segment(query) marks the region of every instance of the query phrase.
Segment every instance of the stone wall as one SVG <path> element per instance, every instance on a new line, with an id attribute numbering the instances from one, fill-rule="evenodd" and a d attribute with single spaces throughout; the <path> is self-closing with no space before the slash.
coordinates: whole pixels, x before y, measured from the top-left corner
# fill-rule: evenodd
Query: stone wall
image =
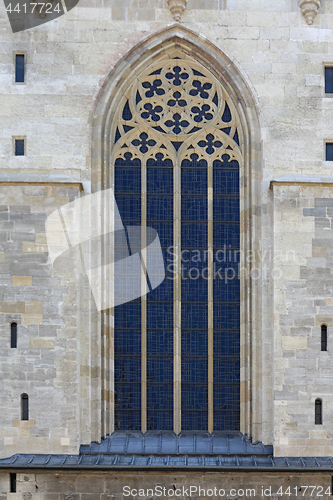
<path id="1" fill-rule="evenodd" d="M 1 384 L 0 398 L 1 432 L 3 438 L 0 442 L 2 456 L 10 456 L 18 450 L 24 453 L 76 453 L 79 445 L 79 380 L 80 350 L 78 334 L 80 323 L 80 307 L 76 271 L 72 268 L 54 270 L 49 262 L 45 230 L 45 219 L 49 213 L 78 196 L 80 192 L 79 186 L 6 184 L 0 186 L 1 260 L 0 264 L 1 280 L 0 292 L 1 300 L 1 341 L 0 358 Z M 21 420 L 21 393 L 29 394 L 29 420 Z M 11 348 L 11 322 L 17 322 L 17 348 Z"/>
<path id="2" fill-rule="evenodd" d="M 331 408 L 332 381 L 328 373 L 329 353 L 319 366 L 317 337 L 321 313 L 329 320 L 330 297 L 307 298 L 307 285 L 311 296 L 316 285 L 306 270 L 323 250 L 312 250 L 316 215 L 300 213 L 301 208 L 320 208 L 314 198 L 330 198 L 326 191 L 318 192 L 309 205 L 294 205 L 303 195 L 290 193 L 290 202 L 282 196 L 281 221 L 275 215 L 275 238 L 273 232 L 273 197 L 269 187 L 270 180 L 285 174 L 331 175 L 332 164 L 324 159 L 324 139 L 333 139 L 333 99 L 324 95 L 324 63 L 333 64 L 333 3 L 329 0 L 323 0 L 313 25 L 308 26 L 295 0 L 190 0 L 181 24 L 200 42 L 206 39 L 233 61 L 254 99 L 261 128 L 262 149 L 256 153 L 261 167 L 247 185 L 259 182 L 261 195 L 254 201 L 255 215 L 260 218 L 260 233 L 254 235 L 263 255 L 267 252 L 267 275 L 260 275 L 259 316 L 254 328 L 260 332 L 254 351 L 258 353 L 251 376 L 257 381 L 253 395 L 251 426 L 257 429 L 255 435 L 266 443 L 276 442 L 276 454 L 333 454 L 328 420 Z M 100 439 L 100 329 L 98 316 L 78 316 L 75 299 L 78 288 L 72 287 L 72 275 L 65 283 L 46 266 L 44 227 L 46 211 L 78 196 L 78 190 L 65 191 L 59 187 L 2 185 L 0 221 L 3 225 L 0 258 L 4 278 L 1 284 L 1 428 L 0 455 L 5 456 L 18 452 L 77 453 L 79 444 Z M 40 27 L 15 34 L 11 32 L 4 5 L 0 4 L 0 174 L 68 174 L 78 181 L 89 181 L 96 172 L 91 169 L 91 124 L 98 96 L 115 66 L 138 43 L 174 23 L 165 1 L 151 2 L 117 1 L 81 0 L 78 6 L 64 16 Z M 298 264 L 284 270 L 285 283 L 292 288 L 287 272 L 302 286 L 302 311 L 277 279 L 275 292 L 272 260 L 269 256 L 274 244 L 286 250 L 288 246 L 297 252 Z M 317 393 L 317 386 L 322 386 L 327 402 L 321 431 L 313 428 L 313 399 Z M 26 52 L 26 84 L 13 84 L 13 51 Z M 19 396 L 27 386 L 31 395 L 31 423 L 19 422 Z M 18 321 L 20 346 L 14 355 L 8 346 L 9 321 Z M 13 136 L 26 137 L 26 156 L 14 157 Z M 280 325 L 280 318 L 288 316 L 289 301 L 293 309 L 294 324 Z M 279 315 L 274 339 L 273 312 Z M 84 296 L 86 283 L 81 283 L 80 296 Z M 275 355 L 275 374 L 270 370 Z M 291 399 L 287 401 L 283 391 L 287 391 Z M 300 339 L 297 349 L 294 336 Z M 51 408 L 51 415 L 43 410 Z M 299 238 L 294 238 L 292 227 Z"/>
<path id="3" fill-rule="evenodd" d="M 274 196 L 274 320 L 275 325 L 274 422 L 275 445 L 274 452 L 277 456 L 289 455 L 306 456 L 332 455 L 333 449 L 332 419 L 333 409 L 332 391 L 333 381 L 332 363 L 333 355 L 331 339 L 333 303 L 332 294 L 333 283 L 332 274 L 332 218 L 333 192 L 331 184 L 325 185 L 324 179 L 322 184 L 309 183 L 305 184 L 279 183 L 273 184 Z M 322 425 L 315 425 L 315 402 L 318 398 L 322 400 L 323 420 Z M 321 351 L 321 324 L 328 326 L 328 351 Z"/>
<path id="4" fill-rule="evenodd" d="M 265 472 L 175 471 L 139 471 L 135 473 L 127 471 L 113 471 L 100 472 L 82 471 L 63 472 L 59 471 L 22 471 L 17 473 L 17 493 L 9 493 L 9 473 L 1 472 L 0 479 L 0 500 L 122 500 L 128 498 L 178 498 L 172 494 L 176 492 L 179 498 L 192 498 L 196 499 L 211 498 L 255 498 L 281 498 L 281 491 L 286 492 L 289 488 L 289 495 L 295 498 L 296 494 L 307 500 L 317 497 L 317 493 L 326 499 L 331 485 L 331 473 Z M 159 485 L 162 489 L 162 494 L 158 495 L 146 490 L 154 488 Z M 191 496 L 189 487 L 198 487 L 196 492 L 193 488 Z M 315 488 L 305 489 L 307 485 Z M 162 488 L 167 489 L 165 495 Z M 143 490 L 140 495 L 139 489 Z M 280 494 L 277 494 L 281 487 Z M 216 490 L 214 497 L 214 487 Z"/>

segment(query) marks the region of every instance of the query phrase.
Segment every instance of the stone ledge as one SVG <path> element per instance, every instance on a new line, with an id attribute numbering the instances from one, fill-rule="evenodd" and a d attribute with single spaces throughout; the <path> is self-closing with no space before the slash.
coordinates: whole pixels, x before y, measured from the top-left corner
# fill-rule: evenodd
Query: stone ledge
<path id="1" fill-rule="evenodd" d="M 88 181 L 82 181 L 72 178 L 71 176 L 63 175 L 49 174 L 51 175 L 39 174 L 5 174 L 1 173 L 0 176 L 0 184 L 31 184 L 35 185 L 42 184 L 62 184 L 78 185 L 83 192 L 90 193 L 91 191 L 91 183 Z"/>
<path id="2" fill-rule="evenodd" d="M 287 175 L 276 178 L 270 181 L 270 189 L 273 189 L 273 186 L 277 184 L 333 184 L 333 176 L 328 176 L 306 175 Z"/>

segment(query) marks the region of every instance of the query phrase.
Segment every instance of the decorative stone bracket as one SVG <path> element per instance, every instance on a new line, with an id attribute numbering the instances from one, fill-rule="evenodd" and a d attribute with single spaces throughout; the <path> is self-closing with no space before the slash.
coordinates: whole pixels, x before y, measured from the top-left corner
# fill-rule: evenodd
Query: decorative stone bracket
<path id="1" fill-rule="evenodd" d="M 313 20 L 317 14 L 320 6 L 320 0 L 298 0 L 302 13 L 306 19 L 306 20 L 309 25 L 313 24 Z"/>
<path id="2" fill-rule="evenodd" d="M 167 2 L 169 9 L 175 20 L 175 21 L 179 22 L 181 18 L 181 16 L 185 10 L 188 2 L 188 0 L 167 0 Z"/>

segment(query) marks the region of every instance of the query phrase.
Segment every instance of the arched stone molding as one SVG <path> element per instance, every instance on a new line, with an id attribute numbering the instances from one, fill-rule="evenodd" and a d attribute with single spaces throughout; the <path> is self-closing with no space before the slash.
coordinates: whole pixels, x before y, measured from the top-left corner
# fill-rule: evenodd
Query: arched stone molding
<path id="1" fill-rule="evenodd" d="M 262 424 L 270 419 L 262 411 L 262 394 L 267 394 L 265 387 L 271 381 L 267 379 L 263 380 L 264 368 L 263 344 L 261 340 L 261 295 L 260 281 L 252 271 L 257 269 L 261 270 L 260 254 L 261 230 L 260 207 L 261 169 L 261 140 L 258 111 L 250 86 L 235 63 L 209 41 L 180 25 L 174 25 L 151 36 L 137 45 L 121 59 L 105 80 L 96 99 L 91 119 L 92 135 L 92 188 L 94 192 L 111 187 L 110 163 L 111 153 L 110 149 L 112 125 L 117 105 L 129 84 L 136 78 L 136 74 L 151 64 L 177 50 L 181 51 L 185 57 L 193 58 L 213 74 L 222 84 L 237 110 L 244 134 L 244 164 L 241 171 L 241 246 L 244 269 L 241 288 L 241 431 L 256 440 L 263 440 L 262 431 Z M 112 362 L 109 358 L 112 344 L 112 317 L 104 311 L 102 315 L 102 330 L 106 336 L 102 348 L 102 407 L 102 437 L 113 432 L 113 399 L 111 375 Z M 246 259 L 247 255 L 252 255 L 253 259 Z M 265 371 L 270 372 L 269 366 Z"/>

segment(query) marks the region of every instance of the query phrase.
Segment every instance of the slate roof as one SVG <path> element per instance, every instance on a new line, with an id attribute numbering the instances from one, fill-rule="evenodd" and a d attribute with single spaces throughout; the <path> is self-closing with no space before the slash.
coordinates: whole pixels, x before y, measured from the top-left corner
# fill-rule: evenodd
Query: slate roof
<path id="1" fill-rule="evenodd" d="M 144 434 L 140 432 L 132 432 L 116 431 L 106 439 L 102 440 L 100 444 L 96 443 L 92 443 L 88 445 L 81 445 L 80 450 L 80 454 L 89 455 L 172 455 L 273 455 L 273 446 L 264 446 L 261 442 L 253 444 L 251 440 L 239 432 L 218 432 L 211 434 L 204 432 L 183 432 L 178 435 L 172 432 L 148 432 Z"/>
<path id="2" fill-rule="evenodd" d="M 179 435 L 169 432 L 125 432 L 117 431 L 99 443 L 92 443 L 88 445 L 81 445 L 79 455 L 17 454 L 11 457 L 0 459 L 0 469 L 22 470 L 27 469 L 86 470 L 141 469 L 204 469 L 230 471 L 298 471 L 333 471 L 333 457 L 308 457 L 304 458 L 294 457 L 273 457 L 273 447 L 257 443 L 253 443 L 250 439 L 238 432 L 223 433 L 183 432 Z"/>
<path id="3" fill-rule="evenodd" d="M 253 456 L 172 456 L 100 455 L 47 455 L 20 454 L 0 460 L 0 469 L 22 469 L 87 470 L 142 469 L 201 469 L 231 471 L 255 471 L 286 472 L 297 471 L 302 472 L 317 471 L 333 471 L 333 459 L 329 457 L 303 458 L 295 457 L 289 458 L 266 456 L 257 457 Z"/>

